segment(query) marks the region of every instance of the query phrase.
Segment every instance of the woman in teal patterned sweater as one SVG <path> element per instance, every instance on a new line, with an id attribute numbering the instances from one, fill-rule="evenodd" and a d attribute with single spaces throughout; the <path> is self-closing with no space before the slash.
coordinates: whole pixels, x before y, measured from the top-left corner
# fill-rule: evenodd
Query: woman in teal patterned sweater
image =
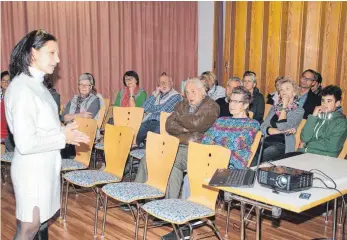
<path id="1" fill-rule="evenodd" d="M 250 148 L 257 132 L 260 126 L 257 120 L 247 118 L 247 112 L 251 98 L 251 94 L 243 87 L 238 87 L 233 89 L 230 99 L 229 106 L 229 110 L 233 117 L 224 117 L 218 118 L 212 126 L 203 136 L 201 143 L 205 144 L 218 145 L 225 147 L 231 150 L 231 154 L 228 168 L 240 169 L 245 168 L 247 165 L 248 160 L 251 154 Z"/>
<path id="2" fill-rule="evenodd" d="M 219 145 L 225 147 L 231 150 L 231 154 L 228 168 L 241 169 L 247 167 L 247 162 L 251 153 L 250 149 L 256 134 L 260 127 L 259 122 L 253 119 L 248 118 L 247 113 L 251 99 L 251 93 L 243 87 L 240 86 L 233 89 L 229 102 L 229 110 L 233 117 L 224 117 L 218 118 L 212 126 L 203 136 L 201 142 L 202 144 Z M 187 199 L 190 194 L 188 178 L 185 176 L 182 192 L 182 198 Z"/>

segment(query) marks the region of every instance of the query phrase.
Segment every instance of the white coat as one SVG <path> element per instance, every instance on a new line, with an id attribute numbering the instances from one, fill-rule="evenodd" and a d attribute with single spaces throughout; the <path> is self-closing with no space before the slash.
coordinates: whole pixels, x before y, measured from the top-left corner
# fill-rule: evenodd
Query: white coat
<path id="1" fill-rule="evenodd" d="M 10 131 L 14 134 L 15 149 L 11 167 L 11 175 L 15 194 L 16 204 L 16 218 L 24 222 L 33 222 L 33 207 L 38 206 L 40 213 L 40 223 L 44 222 L 51 218 L 60 208 L 60 181 L 61 159 L 60 150 L 65 147 L 65 138 L 60 124 L 57 107 L 56 103 L 46 87 L 43 84 L 43 79 L 44 73 L 34 68 L 28 67 L 32 77 L 23 73 L 13 79 L 6 92 L 5 99 L 6 118 Z"/>

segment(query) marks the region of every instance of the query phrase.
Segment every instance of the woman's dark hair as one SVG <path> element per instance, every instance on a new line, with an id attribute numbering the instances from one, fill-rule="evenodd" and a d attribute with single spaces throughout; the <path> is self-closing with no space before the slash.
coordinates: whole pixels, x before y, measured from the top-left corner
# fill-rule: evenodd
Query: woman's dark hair
<path id="1" fill-rule="evenodd" d="M 2 72 L 1 73 L 1 80 L 4 76 L 9 75 L 9 72 L 8 71 L 4 71 Z"/>
<path id="2" fill-rule="evenodd" d="M 29 71 L 29 67 L 32 61 L 32 48 L 38 50 L 44 46 L 48 41 L 57 41 L 55 37 L 48 33 L 43 30 L 36 30 L 31 32 L 21 39 L 14 48 L 11 54 L 9 69 L 10 77 L 12 80 L 16 76 L 22 73 L 31 76 Z"/>
<path id="3" fill-rule="evenodd" d="M 123 76 L 123 83 L 125 87 L 126 85 L 125 78 L 126 76 L 130 77 L 134 77 L 136 80 L 136 84 L 139 85 L 139 77 L 138 75 L 135 71 L 131 70 L 126 72 L 125 72 Z"/>
<path id="4" fill-rule="evenodd" d="M 324 88 L 323 88 L 321 92 L 321 96 L 325 96 L 329 95 L 331 96 L 333 95 L 335 99 L 336 103 L 337 101 L 341 101 L 342 97 L 342 92 L 341 88 L 335 85 L 329 85 Z"/>
<path id="5" fill-rule="evenodd" d="M 44 76 L 44 80 L 43 83 L 47 88 L 48 89 L 54 88 L 53 87 L 54 85 L 52 77 L 52 74 L 47 74 Z"/>

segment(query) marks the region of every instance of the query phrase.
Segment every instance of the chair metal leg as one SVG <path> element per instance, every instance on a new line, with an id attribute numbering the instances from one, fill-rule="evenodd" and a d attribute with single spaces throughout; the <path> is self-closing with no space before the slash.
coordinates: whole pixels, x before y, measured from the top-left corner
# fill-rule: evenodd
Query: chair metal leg
<path id="1" fill-rule="evenodd" d="M 228 201 L 227 204 L 228 202 L 227 209 L 226 223 L 225 236 L 226 237 L 228 236 L 228 232 L 229 226 L 230 217 L 231 203 L 233 201 Z"/>
<path id="2" fill-rule="evenodd" d="M 129 182 L 132 182 L 132 176 L 133 162 L 133 158 L 131 155 L 129 161 L 130 166 L 129 175 Z"/>
<path id="3" fill-rule="evenodd" d="M 180 240 L 181 238 L 180 234 L 179 236 L 179 231 L 177 229 L 176 225 L 172 223 L 173 228 L 177 238 L 177 240 Z"/>
<path id="4" fill-rule="evenodd" d="M 341 206 L 340 217 L 339 222 L 339 226 L 343 226 L 342 225 L 344 214 L 344 212 L 345 204 L 343 200 L 343 195 L 341 198 L 342 201 Z"/>
<path id="5" fill-rule="evenodd" d="M 262 209 L 260 207 L 256 207 L 255 209 L 256 213 L 256 240 L 261 240 L 261 219 Z"/>
<path id="6" fill-rule="evenodd" d="M 218 229 L 215 225 L 215 224 L 212 220 L 208 219 L 206 223 L 211 227 L 217 236 L 219 240 L 223 240 L 223 239 Z"/>
<path id="7" fill-rule="evenodd" d="M 146 240 L 146 237 L 148 225 L 148 214 L 146 211 L 145 216 L 144 228 L 143 235 L 143 240 Z"/>
<path id="8" fill-rule="evenodd" d="M 105 193 L 104 202 L 103 208 L 104 212 L 103 218 L 102 229 L 102 237 L 104 237 L 105 226 L 107 211 L 107 207 L 108 197 Z"/>
<path id="9" fill-rule="evenodd" d="M 192 224 L 188 222 L 187 224 L 190 230 L 190 238 L 188 239 L 193 239 L 193 229 Z"/>
<path id="10" fill-rule="evenodd" d="M 94 237 L 97 237 L 97 232 L 98 218 L 99 202 L 99 198 L 100 192 L 99 194 L 99 189 L 97 186 L 95 190 L 96 196 L 96 201 L 95 212 L 94 227 Z"/>
<path id="11" fill-rule="evenodd" d="M 68 198 L 69 187 L 69 183 L 67 180 L 66 182 L 66 191 L 65 200 L 64 211 L 63 220 L 65 223 L 66 219 L 67 212 Z"/>
<path id="12" fill-rule="evenodd" d="M 241 240 L 244 240 L 245 238 L 245 203 L 243 202 L 240 203 L 241 209 L 240 213 L 241 223 Z"/>
<path id="13" fill-rule="evenodd" d="M 64 179 L 61 173 L 61 182 L 60 197 L 60 206 L 61 204 L 60 211 L 60 217 L 58 218 L 62 218 L 63 217 L 62 213 L 63 205 L 63 197 L 64 183 Z"/>
<path id="14" fill-rule="evenodd" d="M 134 202 L 136 203 L 136 207 L 137 211 L 136 217 L 135 232 L 135 240 L 139 239 L 138 238 L 139 223 L 140 211 L 140 206 L 138 202 L 139 201 Z"/>
<path id="15" fill-rule="evenodd" d="M 333 220 L 333 237 L 331 238 L 336 239 L 336 235 L 337 221 L 337 199 L 339 198 L 335 198 L 334 201 L 334 205 Z"/>

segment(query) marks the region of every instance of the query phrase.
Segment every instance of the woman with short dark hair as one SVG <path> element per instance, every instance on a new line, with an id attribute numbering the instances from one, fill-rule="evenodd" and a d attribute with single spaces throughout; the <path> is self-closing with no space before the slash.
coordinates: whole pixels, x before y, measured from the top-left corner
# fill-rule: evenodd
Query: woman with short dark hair
<path id="1" fill-rule="evenodd" d="M 23 37 L 12 51 L 9 68 L 11 81 L 5 96 L 6 117 L 10 131 L 14 134 L 15 148 L 11 166 L 11 176 L 15 195 L 16 205 L 17 231 L 14 239 L 33 239 L 40 229 L 40 239 L 48 239 L 48 220 L 60 209 L 60 180 L 61 160 L 60 149 L 64 148 L 67 143 L 77 145 L 82 142 L 88 143 L 89 139 L 85 134 L 78 131 L 76 123 L 70 124 L 62 128 L 57 112 L 57 106 L 48 90 L 43 84 L 45 74 L 52 74 L 55 68 L 60 61 L 58 55 L 59 50 L 56 38 L 52 35 L 42 30 L 36 30 Z"/>
<path id="2" fill-rule="evenodd" d="M 138 74 L 134 71 L 126 71 L 123 76 L 123 80 L 124 88 L 122 89 L 118 92 L 114 106 L 125 107 L 141 107 L 147 96 L 146 92 L 141 88 L 139 86 L 139 78 Z"/>

